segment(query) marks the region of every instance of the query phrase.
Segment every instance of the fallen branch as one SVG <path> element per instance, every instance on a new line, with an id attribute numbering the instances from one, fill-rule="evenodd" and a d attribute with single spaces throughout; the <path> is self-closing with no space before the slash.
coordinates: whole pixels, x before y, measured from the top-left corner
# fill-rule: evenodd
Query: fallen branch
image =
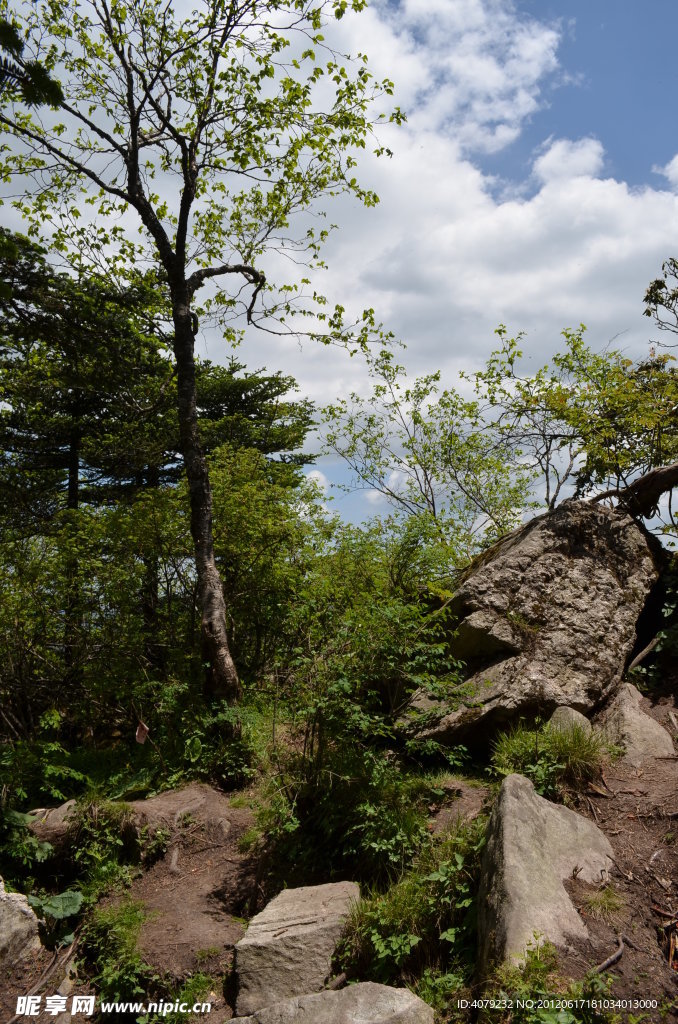
<path id="1" fill-rule="evenodd" d="M 624 488 L 613 488 L 597 495 L 592 499 L 592 503 L 597 503 L 609 497 L 618 497 L 620 504 L 625 506 L 632 515 L 650 519 L 656 513 L 659 502 L 663 494 L 678 485 L 678 463 L 674 463 L 667 466 L 659 467 L 651 470 Z"/>
<path id="2" fill-rule="evenodd" d="M 600 974 L 607 970 L 620 960 L 625 948 L 623 937 L 620 934 L 617 939 L 618 947 L 616 951 L 594 969 L 594 973 Z"/>
<path id="3" fill-rule="evenodd" d="M 657 645 L 661 637 L 655 636 L 646 647 L 642 649 L 636 657 L 632 660 L 627 669 L 627 672 L 630 672 L 638 666 L 644 659 Z"/>

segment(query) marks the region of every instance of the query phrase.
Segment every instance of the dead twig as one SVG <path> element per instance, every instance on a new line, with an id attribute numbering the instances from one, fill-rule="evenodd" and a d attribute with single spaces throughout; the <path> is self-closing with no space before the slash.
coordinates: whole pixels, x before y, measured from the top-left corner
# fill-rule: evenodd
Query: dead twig
<path id="1" fill-rule="evenodd" d="M 586 799 L 589 807 L 591 811 L 596 822 L 600 821 L 599 820 L 598 815 L 594 806 L 590 798 L 587 795 Z"/>
<path id="2" fill-rule="evenodd" d="M 623 937 L 620 934 L 617 938 L 618 946 L 617 950 L 610 956 L 600 964 L 594 968 L 594 973 L 600 974 L 607 970 L 621 959 L 625 948 Z"/>
<path id="3" fill-rule="evenodd" d="M 638 666 L 644 659 L 657 645 L 661 637 L 655 636 L 645 648 L 641 650 L 637 656 L 632 660 L 627 669 L 627 672 L 630 672 Z"/>

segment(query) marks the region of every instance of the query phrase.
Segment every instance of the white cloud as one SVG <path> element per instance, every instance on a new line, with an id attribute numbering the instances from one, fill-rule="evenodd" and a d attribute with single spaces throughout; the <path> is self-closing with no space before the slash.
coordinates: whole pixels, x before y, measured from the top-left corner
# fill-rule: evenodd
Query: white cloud
<path id="1" fill-rule="evenodd" d="M 670 184 L 674 189 L 678 189 L 678 153 L 665 166 L 661 167 L 656 166 L 652 168 L 654 172 L 661 175 L 667 179 Z"/>
<path id="2" fill-rule="evenodd" d="M 330 481 L 325 473 L 318 469 L 313 469 L 305 474 L 307 480 L 315 484 L 324 495 L 330 490 Z"/>
<path id="3" fill-rule="evenodd" d="M 545 152 L 535 160 L 533 167 L 534 173 L 539 180 L 546 183 L 556 180 L 570 179 L 580 177 L 597 177 L 602 170 L 604 161 L 603 146 L 599 140 L 592 138 L 585 138 L 575 141 L 564 139 L 556 140 L 549 145 Z"/>
<path id="4" fill-rule="evenodd" d="M 448 132 L 464 151 L 496 152 L 517 137 L 525 120 L 542 104 L 541 86 L 545 78 L 557 69 L 558 28 L 530 18 L 519 17 L 510 0 L 402 0 L 397 4 L 382 1 L 358 17 L 345 19 L 345 37 L 348 50 L 367 48 L 371 66 L 378 77 L 390 76 L 396 81 L 396 97 L 421 129 Z"/>

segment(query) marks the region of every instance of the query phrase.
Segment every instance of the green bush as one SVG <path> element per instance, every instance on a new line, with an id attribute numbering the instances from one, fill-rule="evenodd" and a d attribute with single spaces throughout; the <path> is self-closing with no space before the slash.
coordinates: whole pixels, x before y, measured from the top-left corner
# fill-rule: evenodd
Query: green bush
<path id="1" fill-rule="evenodd" d="M 142 996 L 146 998 L 157 981 L 155 973 L 143 960 L 138 949 L 138 937 L 145 918 L 145 910 L 142 904 L 128 899 L 116 905 L 95 908 L 82 933 L 82 946 L 100 999 L 115 1001 L 131 1000 Z"/>
<path id="2" fill-rule="evenodd" d="M 363 899 L 352 914 L 339 955 L 342 968 L 352 977 L 383 982 L 415 982 L 431 996 L 437 991 L 437 999 L 445 989 L 444 977 L 459 979 L 467 977 L 472 967 L 475 938 L 475 921 L 474 904 L 481 852 L 484 842 L 486 819 L 480 818 L 440 836 L 427 838 L 411 869 L 385 892 Z"/>
<path id="3" fill-rule="evenodd" d="M 557 795 L 565 785 L 578 785 L 599 773 L 611 749 L 599 732 L 589 731 L 577 725 L 563 729 L 544 726 L 531 728 L 522 722 L 509 732 L 501 734 L 493 744 L 491 770 L 495 775 L 506 776 L 515 772 L 524 775 L 534 783 L 536 791 L 542 795 L 550 797 Z"/>

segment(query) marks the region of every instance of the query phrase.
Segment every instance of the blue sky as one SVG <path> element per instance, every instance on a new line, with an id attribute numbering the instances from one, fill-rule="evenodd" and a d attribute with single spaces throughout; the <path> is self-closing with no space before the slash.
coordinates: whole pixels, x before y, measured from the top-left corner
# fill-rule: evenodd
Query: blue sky
<path id="1" fill-rule="evenodd" d="M 558 58 L 563 71 L 575 80 L 571 85 L 551 81 L 543 106 L 526 125 L 518 142 L 496 158 L 496 164 L 504 172 L 523 177 L 531 150 L 552 133 L 573 138 L 591 135 L 604 141 L 606 156 L 605 170 L 616 177 L 621 177 L 631 185 L 658 184 L 651 166 L 666 164 L 675 153 L 678 139 L 675 129 L 675 42 L 678 31 L 678 7 L 673 0 L 649 0 L 645 3 L 629 2 L 614 3 L 610 0 L 522 0 L 515 6 L 518 12 L 543 21 L 559 24 Z M 488 170 L 492 170 L 492 161 L 487 161 Z"/>

